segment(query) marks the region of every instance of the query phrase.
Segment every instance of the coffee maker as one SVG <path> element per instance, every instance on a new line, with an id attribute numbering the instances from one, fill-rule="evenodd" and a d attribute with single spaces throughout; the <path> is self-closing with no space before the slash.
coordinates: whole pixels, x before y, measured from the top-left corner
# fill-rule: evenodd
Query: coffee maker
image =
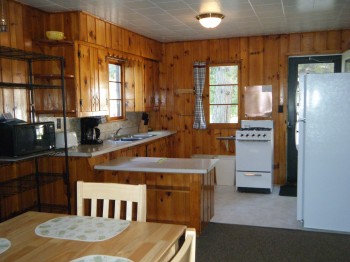
<path id="1" fill-rule="evenodd" d="M 103 141 L 99 139 L 100 135 L 100 129 L 96 127 L 101 123 L 101 118 L 99 117 L 88 117 L 86 118 L 81 118 L 81 144 L 99 144 L 103 143 Z"/>

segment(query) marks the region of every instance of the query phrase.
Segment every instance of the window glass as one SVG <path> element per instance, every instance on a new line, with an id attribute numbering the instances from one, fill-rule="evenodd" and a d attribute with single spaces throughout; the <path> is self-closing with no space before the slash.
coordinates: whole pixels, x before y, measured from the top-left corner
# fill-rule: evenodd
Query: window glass
<path id="1" fill-rule="evenodd" d="M 124 86 L 123 79 L 123 64 L 110 62 L 109 65 L 109 105 L 110 119 L 121 119 L 124 117 L 123 98 L 124 93 L 123 86 Z"/>
<path id="2" fill-rule="evenodd" d="M 216 66 L 209 66 L 209 115 L 210 113 L 209 122 L 212 124 L 223 124 L 238 123 L 238 90 L 239 79 L 238 75 L 239 70 L 238 65 L 228 65 L 220 66 L 214 65 Z"/>

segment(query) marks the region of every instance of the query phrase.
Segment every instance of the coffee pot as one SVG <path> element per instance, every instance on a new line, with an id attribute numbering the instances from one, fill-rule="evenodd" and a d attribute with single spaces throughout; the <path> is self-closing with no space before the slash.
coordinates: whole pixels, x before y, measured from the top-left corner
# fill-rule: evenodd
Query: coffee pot
<path id="1" fill-rule="evenodd" d="M 100 144 L 104 142 L 100 139 L 100 129 L 96 127 L 98 126 L 98 125 L 101 121 L 99 117 L 88 117 L 86 118 L 81 118 L 81 144 Z"/>

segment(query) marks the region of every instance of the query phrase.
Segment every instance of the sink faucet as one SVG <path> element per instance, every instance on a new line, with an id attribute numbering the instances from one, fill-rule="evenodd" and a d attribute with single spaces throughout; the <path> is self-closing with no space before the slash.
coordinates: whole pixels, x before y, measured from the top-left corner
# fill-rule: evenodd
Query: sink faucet
<path id="1" fill-rule="evenodd" d="M 117 136 L 119 132 L 122 128 L 118 128 L 116 132 L 115 133 L 116 137 Z"/>
<path id="2" fill-rule="evenodd" d="M 118 135 L 119 131 L 123 128 L 118 128 L 115 133 L 114 132 L 111 136 L 115 141 L 119 136 Z"/>

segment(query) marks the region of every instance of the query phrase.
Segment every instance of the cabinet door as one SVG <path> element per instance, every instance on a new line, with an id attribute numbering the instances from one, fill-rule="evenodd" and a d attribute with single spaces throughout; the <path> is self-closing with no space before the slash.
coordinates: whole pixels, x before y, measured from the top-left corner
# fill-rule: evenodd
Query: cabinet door
<path id="1" fill-rule="evenodd" d="M 93 93 L 94 91 L 92 87 L 91 79 L 93 67 L 91 64 L 92 59 L 91 54 L 91 50 L 89 46 L 83 45 L 79 45 L 78 55 L 79 71 L 79 76 L 80 98 L 80 111 L 84 116 L 84 113 L 88 114 L 92 112 L 93 106 Z"/>
<path id="2" fill-rule="evenodd" d="M 105 50 L 82 44 L 79 44 L 78 58 L 79 68 L 79 76 L 80 98 L 80 110 L 81 116 L 106 115 L 108 114 L 108 74 L 107 51 Z"/>
<path id="3" fill-rule="evenodd" d="M 158 62 L 147 60 L 145 61 L 144 70 L 144 110 L 147 111 L 157 110 L 159 106 L 158 82 L 159 72 Z"/>
<path id="4" fill-rule="evenodd" d="M 125 96 L 125 100 L 126 112 L 135 112 L 135 78 L 134 67 L 136 63 L 137 62 L 130 61 L 125 64 L 125 84 L 124 88 Z"/>
<path id="5" fill-rule="evenodd" d="M 96 107 L 97 106 L 96 110 L 99 111 L 104 111 L 108 112 L 108 85 L 109 79 L 108 72 L 107 51 L 103 49 L 98 49 L 97 53 L 98 75 L 98 84 L 95 89 L 97 92 L 96 91 L 97 103 Z"/>
<path id="6" fill-rule="evenodd" d="M 134 67 L 134 71 L 135 91 L 135 110 L 136 112 L 140 112 L 144 111 L 144 68 L 143 63 L 138 61 L 139 62 L 135 62 Z"/>
<path id="7" fill-rule="evenodd" d="M 145 62 L 144 69 L 144 105 L 145 111 L 150 111 L 152 108 L 154 95 L 153 78 L 153 65 L 151 61 L 146 60 Z"/>

